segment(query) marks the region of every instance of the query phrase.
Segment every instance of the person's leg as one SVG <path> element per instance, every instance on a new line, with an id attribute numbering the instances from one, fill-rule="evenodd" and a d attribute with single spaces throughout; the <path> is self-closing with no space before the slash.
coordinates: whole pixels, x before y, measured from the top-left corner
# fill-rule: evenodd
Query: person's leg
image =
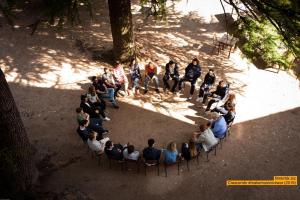
<path id="1" fill-rule="evenodd" d="M 158 76 L 154 75 L 156 76 L 153 76 L 153 77 L 155 83 L 155 87 L 157 91 L 159 87 L 159 81 Z"/>
<path id="2" fill-rule="evenodd" d="M 203 98 L 204 96 L 205 84 L 204 83 L 200 86 L 199 93 L 199 98 Z"/>
<path id="3" fill-rule="evenodd" d="M 211 99 L 208 103 L 206 110 L 207 111 L 209 111 L 213 103 L 214 103 L 218 100 L 214 99 Z"/>
<path id="4" fill-rule="evenodd" d="M 183 82 L 187 81 L 186 80 L 184 76 L 183 78 L 182 78 L 179 80 L 178 89 L 180 92 L 182 89 Z"/>
<path id="5" fill-rule="evenodd" d="M 164 76 L 163 78 L 164 90 L 169 89 L 170 89 L 170 86 L 168 82 L 169 79 L 168 78 Z"/>
<path id="6" fill-rule="evenodd" d="M 174 93 L 179 82 L 178 78 L 173 78 L 173 83 L 174 81 L 171 91 L 172 92 Z"/>
<path id="7" fill-rule="evenodd" d="M 194 93 L 196 81 L 197 80 L 194 80 L 190 81 L 191 83 L 190 95 L 191 97 Z"/>
<path id="8" fill-rule="evenodd" d="M 146 76 L 144 81 L 144 85 L 145 91 L 148 91 L 148 87 L 150 80 L 151 80 L 149 76 Z"/>
<path id="9" fill-rule="evenodd" d="M 102 126 L 102 119 L 100 118 L 90 118 L 90 124 Z"/>
<path id="10" fill-rule="evenodd" d="M 114 97 L 116 97 L 118 93 L 122 86 L 121 84 L 115 84 L 116 88 L 113 90 L 115 90 L 114 95 Z"/>

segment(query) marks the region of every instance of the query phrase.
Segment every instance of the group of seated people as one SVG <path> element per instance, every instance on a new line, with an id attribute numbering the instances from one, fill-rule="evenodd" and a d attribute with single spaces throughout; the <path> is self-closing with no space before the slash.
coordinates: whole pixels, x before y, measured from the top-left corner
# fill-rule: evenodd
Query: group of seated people
<path id="1" fill-rule="evenodd" d="M 110 102 L 113 108 L 119 109 L 116 99 L 120 90 L 123 85 L 125 94 L 129 95 L 128 86 L 129 82 L 121 64 L 118 61 L 112 70 L 105 68 L 102 76 L 95 76 L 91 77 L 91 83 L 86 94 L 81 95 L 81 101 L 80 106 L 76 109 L 78 125 L 77 132 L 84 142 L 88 145 L 90 149 L 98 154 L 106 154 L 107 156 L 121 161 L 125 159 L 133 160 L 137 160 L 141 157 L 146 160 L 155 160 L 159 161 L 162 156 L 165 163 L 170 164 L 176 162 L 180 157 L 188 160 L 196 156 L 201 150 L 208 151 L 218 143 L 220 139 L 225 137 L 229 126 L 233 121 L 235 117 L 235 108 L 236 102 L 235 95 L 229 92 L 229 85 L 221 80 L 214 91 L 211 90 L 215 82 L 216 77 L 212 68 L 208 72 L 205 76 L 204 80 L 200 87 L 199 95 L 196 101 L 202 102 L 204 104 L 208 101 L 205 111 L 212 111 L 212 120 L 207 123 L 200 126 L 200 131 L 193 134 L 189 142 L 182 143 L 181 153 L 178 152 L 176 142 L 171 142 L 166 149 L 156 149 L 154 146 L 155 142 L 152 138 L 148 140 L 148 146 L 141 153 L 135 149 L 134 145 L 129 143 L 124 145 L 120 144 L 114 144 L 107 136 L 109 131 L 103 127 L 103 122 L 111 120 L 107 117 L 106 106 L 106 100 Z M 191 63 L 186 67 L 184 76 L 180 78 L 179 71 L 177 63 L 171 61 L 167 63 L 163 77 L 164 89 L 176 93 L 176 88 L 181 91 L 183 87 L 183 83 L 187 81 L 191 83 L 190 99 L 195 91 L 195 84 L 201 73 L 201 68 L 197 59 L 193 59 Z M 145 93 L 147 93 L 149 84 L 151 80 L 155 80 L 156 91 L 159 92 L 159 80 L 157 76 L 157 67 L 150 62 L 145 67 L 145 79 L 144 81 Z M 130 71 L 134 92 L 138 95 L 142 76 L 140 72 L 139 65 L 134 61 L 132 61 Z M 173 87 L 170 86 L 168 80 L 173 80 Z"/>

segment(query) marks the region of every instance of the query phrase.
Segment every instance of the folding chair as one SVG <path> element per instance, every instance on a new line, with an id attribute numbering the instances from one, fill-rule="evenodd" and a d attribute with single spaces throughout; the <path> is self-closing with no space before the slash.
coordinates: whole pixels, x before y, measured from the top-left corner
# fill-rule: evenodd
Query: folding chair
<path id="1" fill-rule="evenodd" d="M 124 164 L 124 160 L 123 159 L 121 160 L 113 156 L 111 156 L 107 155 L 107 157 L 109 161 L 109 167 L 111 170 L 111 166 L 113 161 L 116 162 L 116 163 L 121 165 L 121 169 L 123 172 L 124 166 L 123 167 Z"/>
<path id="2" fill-rule="evenodd" d="M 167 169 L 168 167 L 172 166 L 177 165 L 178 173 L 179 176 L 180 174 L 180 170 L 181 156 L 177 156 L 176 161 L 177 162 L 172 163 L 168 163 L 164 162 L 165 176 L 166 178 L 168 174 Z"/>
<path id="3" fill-rule="evenodd" d="M 200 151 L 199 151 L 196 156 L 192 157 L 190 160 L 186 160 L 187 168 L 189 172 L 190 170 L 189 163 L 191 160 L 195 160 L 196 158 L 197 162 L 197 165 L 199 165 L 199 161 Z"/>
<path id="4" fill-rule="evenodd" d="M 157 172 L 159 177 L 160 170 L 159 172 L 159 167 L 160 163 L 159 160 L 149 160 L 143 159 L 144 169 L 145 177 L 147 174 L 147 168 L 150 167 L 157 167 Z"/>
<path id="5" fill-rule="evenodd" d="M 217 144 L 213 146 L 207 151 L 206 152 L 206 161 L 208 162 L 209 161 L 208 156 L 209 158 L 209 153 L 213 151 L 214 151 L 214 155 L 216 156 L 217 154 L 217 150 L 218 142 Z"/>
<path id="6" fill-rule="evenodd" d="M 124 159 L 125 168 L 128 172 L 128 164 L 131 163 L 136 165 L 137 173 L 139 173 L 140 162 L 140 158 L 139 156 L 138 160 L 126 159 Z"/>

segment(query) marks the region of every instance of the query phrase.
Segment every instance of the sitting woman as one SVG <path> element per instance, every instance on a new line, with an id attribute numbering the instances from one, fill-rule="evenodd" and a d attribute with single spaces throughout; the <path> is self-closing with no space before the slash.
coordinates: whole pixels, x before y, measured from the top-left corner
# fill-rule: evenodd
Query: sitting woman
<path id="1" fill-rule="evenodd" d="M 105 101 L 99 98 L 96 92 L 96 89 L 94 85 L 91 85 L 88 90 L 87 97 L 89 102 L 96 107 L 99 107 L 104 111 L 106 107 Z"/>
<path id="2" fill-rule="evenodd" d="M 201 125 L 200 126 L 200 133 L 198 132 L 194 133 L 193 136 L 193 141 L 197 144 L 201 144 L 201 145 L 205 151 L 208 151 L 219 142 L 219 139 L 215 137 L 212 131 L 208 125 L 203 125 L 205 124 Z"/>
<path id="3" fill-rule="evenodd" d="M 129 145 L 128 143 L 127 147 L 124 148 L 123 153 L 123 157 L 126 159 L 133 160 L 137 160 L 139 159 L 139 155 L 140 155 L 139 151 L 135 151 L 135 149 L 133 145 Z"/>
<path id="4" fill-rule="evenodd" d="M 226 114 L 224 115 L 223 116 L 227 124 L 227 125 L 231 123 L 231 121 L 232 123 L 236 115 L 235 108 L 229 104 L 227 108 L 228 109 Z"/>
<path id="5" fill-rule="evenodd" d="M 110 140 L 108 139 L 110 138 L 106 137 L 98 141 L 96 138 L 97 138 L 97 133 L 93 131 L 94 132 L 91 132 L 87 141 L 87 143 L 90 149 L 98 154 L 102 154 L 104 151 L 105 143 Z"/>
<path id="6" fill-rule="evenodd" d="M 171 142 L 168 146 L 168 147 L 164 154 L 164 162 L 167 164 L 171 164 L 176 162 L 177 160 L 178 153 L 177 149 L 176 144 L 175 142 Z"/>
<path id="7" fill-rule="evenodd" d="M 123 147 L 121 144 L 112 144 L 114 143 L 110 140 L 105 143 L 105 150 L 104 148 L 106 155 L 110 158 L 112 158 L 118 160 L 123 160 L 123 153 L 122 153 L 124 148 Z"/>
<path id="8" fill-rule="evenodd" d="M 77 122 L 79 123 L 84 120 L 88 120 L 91 124 L 98 125 L 102 127 L 102 119 L 100 118 L 90 118 L 89 114 L 85 113 L 81 107 L 77 107 L 79 108 L 76 108 L 77 118 Z"/>
<path id="9" fill-rule="evenodd" d="M 192 140 L 190 140 L 189 143 L 183 143 L 182 146 L 182 155 L 185 160 L 190 160 L 190 159 L 195 157 L 197 156 L 199 151 L 200 151 L 200 149 L 198 150 L 194 141 Z"/>
<path id="10" fill-rule="evenodd" d="M 97 140 L 99 140 L 103 138 L 103 134 L 104 135 L 108 133 L 108 130 L 102 128 L 101 126 L 97 125 L 90 124 L 88 120 L 82 120 L 81 122 L 80 120 L 79 126 L 77 130 L 77 131 L 79 135 L 82 139 L 83 141 L 87 141 L 87 140 L 89 136 L 92 132 L 97 132 Z"/>
<path id="11" fill-rule="evenodd" d="M 83 110 L 85 113 L 90 114 L 88 115 L 92 118 L 99 118 L 101 114 L 103 120 L 108 121 L 110 120 L 106 115 L 103 110 L 99 107 L 95 107 L 92 103 L 89 102 L 87 96 L 85 95 L 81 95 L 81 101 L 80 106 Z"/>
<path id="12" fill-rule="evenodd" d="M 236 103 L 236 99 L 235 94 L 230 94 L 229 93 L 228 98 L 224 104 L 225 105 L 215 107 L 212 111 L 212 112 L 216 112 L 220 113 L 224 115 L 227 114 L 227 113 L 229 109 L 230 106 L 230 108 L 235 107 Z"/>

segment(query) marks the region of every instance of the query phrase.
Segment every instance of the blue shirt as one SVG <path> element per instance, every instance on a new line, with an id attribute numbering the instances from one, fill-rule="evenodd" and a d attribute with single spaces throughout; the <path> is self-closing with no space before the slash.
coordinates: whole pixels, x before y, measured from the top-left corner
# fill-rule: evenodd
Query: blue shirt
<path id="1" fill-rule="evenodd" d="M 172 151 L 166 150 L 165 153 L 165 162 L 168 164 L 175 163 L 177 159 L 178 152 L 176 151 Z"/>
<path id="2" fill-rule="evenodd" d="M 213 122 L 212 127 L 213 125 L 212 131 L 215 137 L 220 138 L 224 137 L 226 133 L 227 129 L 227 124 L 223 116 L 222 116 L 217 119 L 217 120 Z"/>

